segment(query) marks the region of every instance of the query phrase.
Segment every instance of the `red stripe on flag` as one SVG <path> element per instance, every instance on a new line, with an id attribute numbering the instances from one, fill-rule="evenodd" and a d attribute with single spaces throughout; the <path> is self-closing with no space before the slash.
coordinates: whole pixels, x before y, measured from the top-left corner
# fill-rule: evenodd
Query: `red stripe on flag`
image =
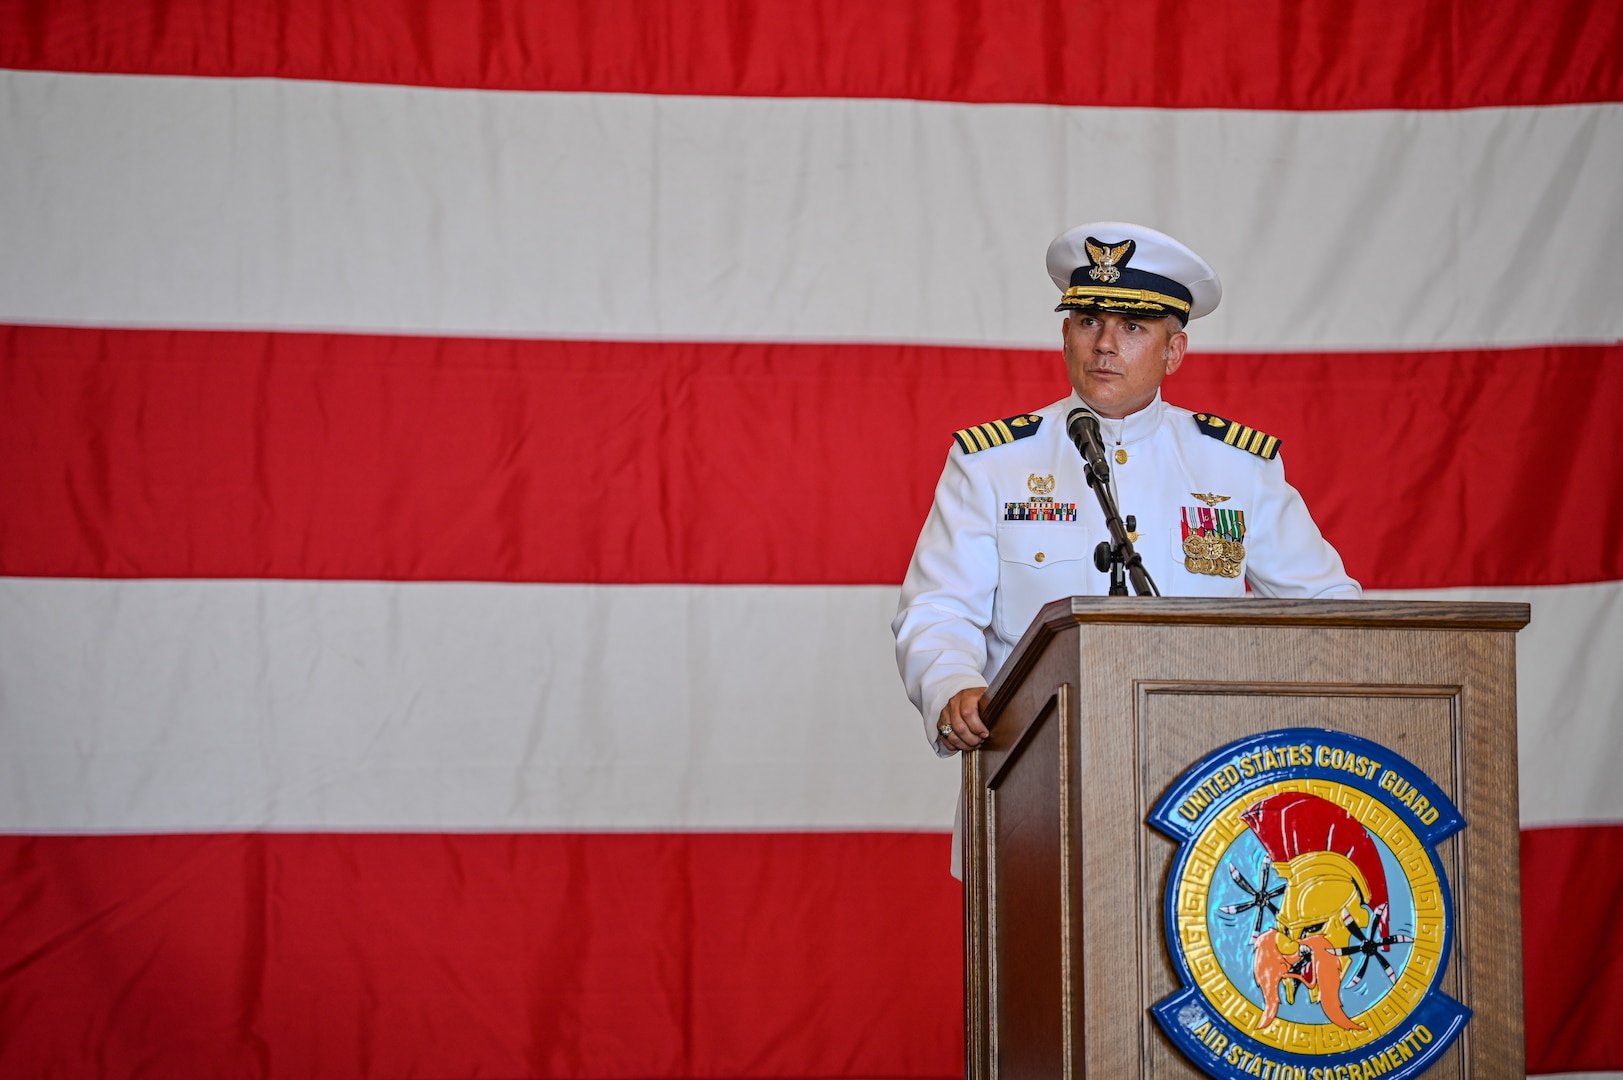
<path id="1" fill-rule="evenodd" d="M 867 584 L 900 582 L 955 428 L 1046 404 L 1067 392 L 1058 352 L 871 345 L 647 344 L 7 327 L 0 331 L 0 519 L 0 573 L 19 576 L 545 581 L 587 583 Z M 1197 355 L 1167 385 L 1170 400 L 1227 416 L 1282 437 L 1288 472 L 1355 577 L 1377 588 L 1540 585 L 1623 579 L 1623 501 L 1603 496 L 1623 486 L 1623 345 L 1403 354 Z"/>
<path id="2" fill-rule="evenodd" d="M 6 1076 L 128 1076 L 399 1077 L 403 1076 L 690 1077 L 948 1077 L 960 1074 L 962 1061 L 960 887 L 947 873 L 949 837 L 915 834 L 657 835 L 256 835 L 0 838 L 0 1072 Z"/>
<path id="3" fill-rule="evenodd" d="M 628 835 L 252 835 L 0 838 L 0 1063 L 3 1074 L 363 1076 L 422 1075 L 947 1077 L 961 1068 L 960 887 L 946 875 L 947 837 L 913 834 Z M 1623 825 L 1531 829 L 1522 834 L 1522 871 L 1528 1072 L 1623 1070 L 1623 1055 L 1608 1034 L 1623 982 L 1623 935 L 1613 914 L 1623 902 Z"/>
<path id="4" fill-rule="evenodd" d="M 1623 1070 L 1623 1053 L 1615 1034 L 1616 1017 L 1623 1011 L 1623 927 L 1617 915 L 1623 908 L 1623 824 L 1528 829 L 1522 832 L 1521 873 L 1523 916 L 1524 990 L 1528 1072 L 1532 1074 Z"/>
<path id="5" fill-rule="evenodd" d="M 0 6 L 0 67 L 190 76 L 275 77 L 494 89 L 758 96 L 886 98 L 1120 106 L 1267 109 L 1426 109 L 1612 101 L 1623 97 L 1623 5 L 1575 0 L 1465 6 L 1444 0 L 1394 4 L 1365 0 L 1254 0 L 1245 4 L 1166 3 L 1096 7 L 1081 16 L 1056 3 L 1022 5 L 933 0 L 877 5 L 856 0 L 575 0 L 433 3 L 426 0 L 366 0 L 338 6 L 319 0 L 25 0 Z"/>

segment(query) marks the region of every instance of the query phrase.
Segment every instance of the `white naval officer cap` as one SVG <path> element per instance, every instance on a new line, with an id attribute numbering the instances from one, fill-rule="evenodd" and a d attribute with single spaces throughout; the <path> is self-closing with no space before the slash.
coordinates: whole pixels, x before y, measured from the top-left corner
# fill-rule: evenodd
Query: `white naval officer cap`
<path id="1" fill-rule="evenodd" d="M 1154 229 L 1130 223 L 1106 221 L 1081 225 L 1067 230 L 1050 243 L 1046 259 L 1049 275 L 1064 295 L 1056 311 L 1086 308 L 1152 318 L 1176 314 L 1184 322 L 1207 315 L 1218 306 L 1223 288 L 1215 271 L 1199 256 L 1179 241 Z"/>

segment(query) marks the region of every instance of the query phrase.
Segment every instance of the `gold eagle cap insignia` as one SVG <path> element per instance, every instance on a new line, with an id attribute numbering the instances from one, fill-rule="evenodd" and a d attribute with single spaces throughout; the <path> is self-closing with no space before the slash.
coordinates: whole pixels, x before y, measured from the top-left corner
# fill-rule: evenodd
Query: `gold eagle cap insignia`
<path id="1" fill-rule="evenodd" d="M 1122 274 L 1116 263 L 1125 264 L 1136 246 L 1136 241 L 1131 239 L 1116 245 L 1105 244 L 1089 236 L 1085 241 L 1085 248 L 1093 265 L 1088 272 L 1090 278 L 1108 284 L 1117 281 Z"/>
<path id="2" fill-rule="evenodd" d="M 1222 502 L 1229 501 L 1230 496 L 1222 495 L 1195 493 L 1191 492 L 1191 496 L 1211 507 L 1215 507 Z"/>
<path id="3" fill-rule="evenodd" d="M 1053 475 L 1039 478 L 1034 474 L 1030 474 L 1027 481 L 1029 490 L 1036 496 L 1046 496 L 1051 494 L 1055 487 L 1055 479 Z"/>

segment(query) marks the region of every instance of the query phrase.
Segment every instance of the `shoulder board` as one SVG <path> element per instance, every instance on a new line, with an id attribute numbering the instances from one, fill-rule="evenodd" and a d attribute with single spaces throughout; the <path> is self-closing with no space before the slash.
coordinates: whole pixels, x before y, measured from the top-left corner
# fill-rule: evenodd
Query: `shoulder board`
<path id="1" fill-rule="evenodd" d="M 1281 444 L 1278 438 L 1239 423 L 1208 413 L 1194 413 L 1193 418 L 1202 434 L 1218 439 L 1227 444 L 1254 454 L 1266 460 L 1274 459 Z"/>
<path id="2" fill-rule="evenodd" d="M 965 454 L 973 454 L 985 449 L 1008 444 L 1036 433 L 1042 421 L 1042 417 L 1036 414 L 1019 414 L 1012 417 L 988 422 L 957 431 L 953 435 Z"/>

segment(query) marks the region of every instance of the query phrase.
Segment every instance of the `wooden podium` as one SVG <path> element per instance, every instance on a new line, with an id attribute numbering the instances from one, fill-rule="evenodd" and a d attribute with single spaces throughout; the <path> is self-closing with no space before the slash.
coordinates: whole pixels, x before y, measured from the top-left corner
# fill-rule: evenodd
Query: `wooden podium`
<path id="1" fill-rule="evenodd" d="M 1514 633 L 1530 620 L 1527 605 L 1417 602 L 1074 598 L 1046 605 L 994 681 L 982 710 L 992 737 L 964 760 L 966 1076 L 978 1080 L 1203 1077 L 1160 1028 L 1149 1009 L 1182 985 L 1167 946 L 1163 894 L 1178 844 L 1146 823 L 1151 810 L 1185 770 L 1212 751 L 1249 735 L 1289 728 L 1329 729 L 1376 740 L 1423 770 L 1462 812 L 1467 826 L 1434 848 L 1453 895 L 1453 935 L 1440 988 L 1476 1014 L 1426 1076 L 1524 1078 Z"/>

